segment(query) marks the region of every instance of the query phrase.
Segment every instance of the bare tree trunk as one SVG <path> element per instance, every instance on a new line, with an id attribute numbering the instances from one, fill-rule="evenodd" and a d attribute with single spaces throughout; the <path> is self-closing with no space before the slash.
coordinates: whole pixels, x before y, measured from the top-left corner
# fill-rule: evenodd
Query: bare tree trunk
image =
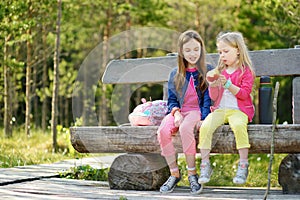
<path id="1" fill-rule="evenodd" d="M 124 85 L 124 88 L 122 92 L 122 96 L 130 101 L 129 99 L 130 99 L 132 93 L 131 86 L 129 85 Z M 130 11 L 128 11 L 125 13 L 126 19 L 126 23 L 125 21 L 126 29 L 126 30 L 130 30 L 131 28 L 131 20 Z M 126 32 L 125 45 L 125 49 L 130 49 L 130 39 L 131 35 L 129 35 L 129 31 Z M 129 121 L 128 120 L 129 111 L 127 108 L 127 112 L 123 112 L 121 113 L 122 117 L 121 118 L 125 123 Z M 131 58 L 131 52 L 129 51 L 130 52 L 125 52 L 125 58 Z M 131 4 L 131 2 L 130 0 L 126 0 L 127 5 L 128 4 Z"/>
<path id="2" fill-rule="evenodd" d="M 40 117 L 40 113 L 38 109 L 38 103 L 39 99 L 35 92 L 37 87 L 37 66 L 34 66 L 32 69 L 32 78 L 33 76 L 32 88 L 31 92 L 33 100 L 33 110 L 34 122 L 35 128 L 39 127 L 40 126 L 39 121 Z"/>
<path id="3" fill-rule="evenodd" d="M 30 122 L 31 104 L 31 43 L 28 39 L 26 44 L 27 48 L 27 59 L 26 76 L 26 103 L 25 120 L 25 132 L 28 137 L 30 134 Z M 31 34 L 31 32 L 30 28 L 27 32 L 27 33 L 30 37 Z"/>
<path id="4" fill-rule="evenodd" d="M 43 26 L 42 40 L 43 46 L 43 67 L 42 84 L 42 90 L 45 91 L 46 89 L 47 86 L 48 88 L 48 78 L 47 61 L 47 45 L 46 41 L 47 37 L 46 32 L 46 28 L 47 27 Z M 46 94 L 46 92 L 42 92 L 44 93 L 44 96 L 42 100 L 42 121 L 41 119 L 42 128 L 43 132 L 45 132 L 47 127 L 47 115 L 48 111 L 47 104 L 48 98 Z"/>
<path id="5" fill-rule="evenodd" d="M 126 30 L 129 30 L 130 30 L 131 26 L 131 20 L 130 11 L 126 11 L 125 15 L 126 17 Z M 131 48 L 127 48 L 130 46 L 129 41 L 131 40 L 128 38 L 132 36 L 128 34 L 130 33 L 127 31 L 126 33 L 126 37 L 125 41 L 126 49 L 130 49 Z M 131 58 L 131 52 L 126 52 L 125 54 L 125 58 Z M 127 5 L 128 4 L 131 4 L 131 1 L 130 0 L 126 0 Z"/>
<path id="6" fill-rule="evenodd" d="M 56 39 L 54 55 L 54 77 L 53 84 L 52 103 L 52 120 L 51 127 L 53 139 L 53 151 L 56 152 L 57 150 L 57 109 L 58 97 L 59 77 L 59 61 L 60 54 L 59 50 L 60 44 L 60 33 L 61 13 L 61 0 L 57 0 L 57 15 L 56 34 Z"/>
<path id="7" fill-rule="evenodd" d="M 101 74 L 103 73 L 105 68 L 108 61 L 108 54 L 107 56 L 108 50 L 108 43 L 107 41 L 110 36 L 110 31 L 112 20 L 111 11 L 112 13 L 111 2 L 110 0 L 109 2 L 109 6 L 107 9 L 106 13 L 107 19 L 107 23 L 104 29 L 103 40 L 103 45 L 102 52 L 103 50 L 102 61 L 102 67 L 100 72 Z M 108 125 L 108 109 L 106 93 L 106 87 L 108 87 L 104 84 L 101 84 L 101 97 L 99 113 L 99 125 Z"/>
<path id="8" fill-rule="evenodd" d="M 57 112 L 57 124 L 58 124 L 62 125 L 63 123 L 64 113 L 62 112 Z M 58 99 L 57 101 L 58 107 L 56 108 L 60 109 L 56 111 L 59 111 L 62 107 L 63 109 L 63 98 L 58 95 Z"/>
<path id="9" fill-rule="evenodd" d="M 64 118 L 61 120 L 63 121 L 62 124 L 64 121 L 64 126 L 67 127 L 71 126 L 69 124 L 69 107 L 70 101 L 69 103 L 69 98 L 65 98 L 64 105 Z"/>
<path id="10" fill-rule="evenodd" d="M 7 44 L 10 38 L 10 36 L 6 36 L 8 37 L 5 37 L 4 50 L 4 91 L 4 135 L 9 138 L 10 137 L 12 137 L 12 124 L 10 123 L 12 118 L 12 104 L 10 100 L 11 98 L 11 73 L 10 68 L 7 64 L 8 58 L 8 46 Z"/>

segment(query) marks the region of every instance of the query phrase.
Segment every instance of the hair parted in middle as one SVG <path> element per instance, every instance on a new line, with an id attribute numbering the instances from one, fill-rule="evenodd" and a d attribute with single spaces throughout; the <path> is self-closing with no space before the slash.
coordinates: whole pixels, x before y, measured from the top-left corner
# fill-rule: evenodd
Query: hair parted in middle
<path id="1" fill-rule="evenodd" d="M 177 73 L 174 80 L 175 82 L 176 90 L 181 93 L 181 89 L 184 83 L 186 74 L 186 68 L 188 67 L 188 63 L 186 59 L 184 58 L 183 53 L 183 45 L 188 42 L 192 39 L 194 39 L 200 43 L 201 50 L 200 53 L 200 57 L 196 63 L 196 67 L 199 72 L 198 82 L 199 81 L 198 87 L 201 91 L 205 91 L 207 88 L 207 83 L 205 79 L 206 71 L 207 73 L 206 62 L 206 54 L 205 45 L 203 40 L 200 35 L 196 31 L 192 30 L 187 30 L 180 35 L 178 41 L 178 68 Z"/>

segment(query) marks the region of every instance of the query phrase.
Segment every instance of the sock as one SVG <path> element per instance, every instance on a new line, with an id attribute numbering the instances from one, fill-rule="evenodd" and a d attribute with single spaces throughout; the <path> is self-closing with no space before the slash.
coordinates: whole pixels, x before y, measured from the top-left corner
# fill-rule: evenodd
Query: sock
<path id="1" fill-rule="evenodd" d="M 170 169 L 171 176 L 175 176 L 177 178 L 181 177 L 180 176 L 179 170 L 177 166 L 176 168 L 174 168 Z"/>
<path id="2" fill-rule="evenodd" d="M 189 168 L 190 167 L 187 168 L 188 172 L 188 176 L 195 175 L 196 173 L 196 168 L 195 167 Z"/>
<path id="3" fill-rule="evenodd" d="M 201 162 L 201 166 L 202 165 L 210 164 L 210 160 L 202 160 Z"/>
<path id="4" fill-rule="evenodd" d="M 240 164 L 248 164 L 248 159 L 240 159 Z"/>

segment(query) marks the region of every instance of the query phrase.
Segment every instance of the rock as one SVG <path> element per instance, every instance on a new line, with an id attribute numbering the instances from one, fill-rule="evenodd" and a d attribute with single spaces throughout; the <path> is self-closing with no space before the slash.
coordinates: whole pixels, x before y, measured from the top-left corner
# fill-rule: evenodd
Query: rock
<path id="1" fill-rule="evenodd" d="M 300 194 L 300 154 L 290 154 L 284 158 L 281 163 L 279 167 L 278 179 L 279 183 L 282 187 L 284 195 L 285 194 Z"/>
<path id="2" fill-rule="evenodd" d="M 109 185 L 111 189 L 132 190 L 156 190 L 167 180 L 170 175 L 169 168 L 164 158 L 158 154 L 154 154 L 147 153 L 143 154 L 124 154 L 117 157 L 113 162 L 110 169 L 108 176 Z"/>

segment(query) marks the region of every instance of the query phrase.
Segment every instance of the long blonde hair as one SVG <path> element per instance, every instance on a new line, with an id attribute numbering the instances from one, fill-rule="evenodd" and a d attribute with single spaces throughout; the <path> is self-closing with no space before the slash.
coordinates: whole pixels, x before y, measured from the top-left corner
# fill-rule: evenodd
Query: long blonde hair
<path id="1" fill-rule="evenodd" d="M 192 30 L 187 30 L 180 35 L 178 41 L 178 68 L 177 73 L 175 76 L 174 80 L 176 88 L 177 91 L 180 92 L 185 80 L 186 72 L 186 68 L 188 67 L 188 63 L 184 57 L 183 54 L 183 45 L 188 42 L 192 39 L 194 39 L 200 43 L 201 49 L 201 54 L 196 64 L 196 67 L 199 72 L 198 83 L 198 88 L 202 91 L 203 91 L 207 88 L 207 84 L 205 80 L 205 75 L 207 71 L 206 66 L 206 57 L 205 59 L 206 53 L 205 46 L 203 40 L 199 34 L 196 31 Z"/>
<path id="2" fill-rule="evenodd" d="M 224 33 L 222 31 L 217 37 L 217 43 L 219 43 L 221 41 L 234 48 L 237 48 L 239 52 L 238 64 L 239 66 L 242 70 L 243 72 L 245 69 L 247 66 L 255 77 L 255 73 L 254 71 L 252 62 L 249 55 L 248 49 L 245 43 L 242 33 L 238 32 L 228 32 Z M 226 68 L 226 66 L 221 60 L 221 58 L 219 58 L 218 65 L 218 67 L 217 67 L 220 72 Z"/>

